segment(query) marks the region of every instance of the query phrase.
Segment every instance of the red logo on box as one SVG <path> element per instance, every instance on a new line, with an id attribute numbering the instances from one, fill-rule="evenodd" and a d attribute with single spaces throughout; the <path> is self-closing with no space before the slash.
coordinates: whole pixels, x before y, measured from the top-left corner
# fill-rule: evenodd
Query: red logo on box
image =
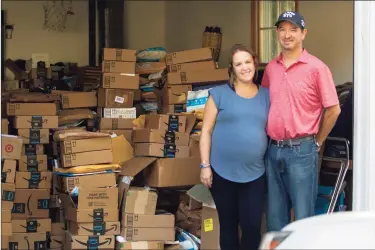
<path id="1" fill-rule="evenodd" d="M 5 151 L 8 153 L 13 152 L 13 145 L 9 144 L 8 144 L 6 145 L 5 146 Z"/>

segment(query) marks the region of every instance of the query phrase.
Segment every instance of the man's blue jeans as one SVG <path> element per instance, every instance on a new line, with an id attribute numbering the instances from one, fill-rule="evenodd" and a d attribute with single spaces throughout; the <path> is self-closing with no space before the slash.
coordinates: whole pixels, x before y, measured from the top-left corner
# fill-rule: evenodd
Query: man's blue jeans
<path id="1" fill-rule="evenodd" d="M 292 206 L 294 209 L 295 220 L 306 218 L 314 215 L 314 211 L 317 197 L 318 187 L 318 151 L 314 139 L 306 141 L 300 142 L 300 145 L 288 146 L 280 147 L 270 143 L 266 157 L 266 170 L 268 186 L 267 224 L 269 231 L 279 231 L 285 226 L 290 223 L 290 213 Z"/>

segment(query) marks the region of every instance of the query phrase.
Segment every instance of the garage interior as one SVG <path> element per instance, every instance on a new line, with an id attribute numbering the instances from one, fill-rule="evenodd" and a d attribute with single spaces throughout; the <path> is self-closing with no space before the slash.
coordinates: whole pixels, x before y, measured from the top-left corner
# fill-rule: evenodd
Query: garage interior
<path id="1" fill-rule="evenodd" d="M 2 201 L 2 249 L 22 248 L 26 244 L 43 243 L 49 249 L 87 249 L 88 245 L 105 249 L 219 249 L 219 225 L 216 211 L 207 191 L 199 185 L 199 134 L 202 113 L 188 107 L 189 92 L 202 91 L 213 85 L 197 87 L 182 78 L 171 84 L 167 75 L 184 72 L 173 68 L 166 59 L 170 53 L 197 51 L 199 60 L 186 60 L 182 63 L 206 62 L 207 71 L 211 84 L 225 83 L 230 49 L 233 44 L 241 43 L 254 49 L 261 58 L 260 76 L 264 67 L 279 51 L 273 25 L 280 12 L 296 9 L 305 17 L 308 33 L 304 45 L 307 50 L 327 64 L 333 75 L 343 111 L 330 137 L 346 138 L 350 143 L 350 151 L 346 152 L 344 144 L 336 142 L 327 143 L 321 153 L 319 214 L 328 209 L 329 201 L 326 197 L 332 194 L 340 167 L 333 159 L 345 160 L 349 152 L 350 166 L 345 178 L 344 190 L 339 195 L 335 211 L 352 211 L 352 163 L 353 33 L 354 1 L 113 1 L 95 0 L 65 1 L 2 1 L 2 190 L 15 196 Z M 183 142 L 174 141 L 173 150 L 159 150 L 166 142 L 168 123 L 176 122 L 167 114 L 182 112 L 183 120 L 178 131 Z M 132 87 L 119 87 L 121 80 L 110 80 L 106 88 L 104 81 L 106 73 L 139 77 L 127 80 Z M 54 23 L 59 24 L 52 10 L 60 10 L 67 22 L 60 32 L 47 27 Z M 179 94 L 184 99 L 172 98 L 168 84 L 182 85 Z M 103 61 L 124 61 L 119 67 L 128 72 L 113 71 L 116 67 L 111 64 L 105 67 Z M 214 28 L 221 33 L 208 43 L 206 30 Z M 210 47 L 211 58 L 205 58 L 205 47 Z M 11 145 L 13 152 L 7 152 L 3 145 Z M 136 136 L 136 128 L 144 131 Z M 187 53 L 189 58 L 194 58 L 193 53 Z M 39 223 L 35 229 L 32 222 Z"/>

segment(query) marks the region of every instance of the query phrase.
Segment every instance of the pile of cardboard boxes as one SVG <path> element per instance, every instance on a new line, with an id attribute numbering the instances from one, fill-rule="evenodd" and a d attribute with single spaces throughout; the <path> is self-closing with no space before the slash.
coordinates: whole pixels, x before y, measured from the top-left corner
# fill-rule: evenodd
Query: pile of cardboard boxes
<path id="1" fill-rule="evenodd" d="M 2 134 L 9 134 L 5 129 L 10 121 L 11 132 L 17 136 L 3 136 L 3 140 L 18 141 L 19 155 L 10 157 L 3 154 L 2 182 L 3 194 L 2 229 L 10 228 L 7 234 L 1 233 L 7 240 L 3 248 L 16 244 L 21 248 L 27 235 L 30 244 L 43 244 L 50 249 L 153 249 L 174 249 L 179 247 L 165 245 L 165 241 L 176 241 L 175 212 L 160 209 L 160 193 L 164 188 L 186 190 L 200 182 L 200 168 L 199 139 L 191 136 L 199 121 L 195 115 L 186 113 L 188 91 L 211 88 L 228 80 L 227 69 L 218 69 L 213 60 L 212 51 L 208 48 L 177 52 L 168 54 L 165 61 L 157 62 L 153 70 L 141 67 L 136 62 L 136 50 L 104 48 L 101 82 L 96 91 L 80 92 L 53 90 L 49 94 L 20 92 L 11 93 L 6 107 L 7 118 L 2 121 Z M 141 99 L 139 90 L 141 79 L 139 74 L 155 73 L 155 68 L 161 68 L 160 89 L 154 91 L 160 105 L 158 114 L 138 114 L 135 101 Z M 2 151 L 10 149 L 5 146 Z"/>

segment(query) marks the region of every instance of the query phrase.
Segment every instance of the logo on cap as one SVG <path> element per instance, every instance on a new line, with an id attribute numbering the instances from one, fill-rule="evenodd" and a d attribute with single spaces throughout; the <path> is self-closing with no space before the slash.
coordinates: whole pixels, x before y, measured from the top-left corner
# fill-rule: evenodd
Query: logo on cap
<path id="1" fill-rule="evenodd" d="M 288 11 L 290 12 L 285 12 L 283 15 L 284 18 L 292 18 L 295 14 L 296 13 L 292 12 Z"/>

